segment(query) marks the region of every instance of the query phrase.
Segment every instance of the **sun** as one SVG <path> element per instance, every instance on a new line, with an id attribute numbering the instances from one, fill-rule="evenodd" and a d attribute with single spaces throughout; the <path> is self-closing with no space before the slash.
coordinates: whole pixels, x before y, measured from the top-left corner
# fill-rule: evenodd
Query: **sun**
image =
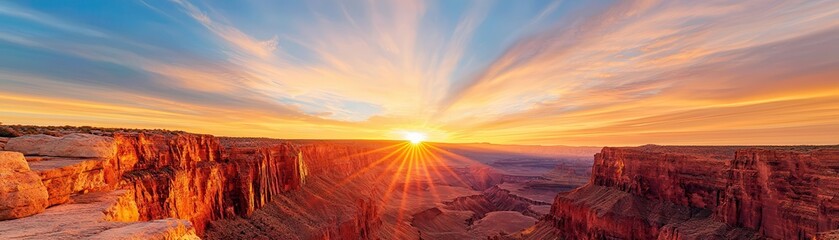
<path id="1" fill-rule="evenodd" d="M 418 144 L 426 140 L 427 136 L 426 134 L 418 132 L 407 132 L 404 134 L 404 138 L 409 141 L 413 144 Z"/>

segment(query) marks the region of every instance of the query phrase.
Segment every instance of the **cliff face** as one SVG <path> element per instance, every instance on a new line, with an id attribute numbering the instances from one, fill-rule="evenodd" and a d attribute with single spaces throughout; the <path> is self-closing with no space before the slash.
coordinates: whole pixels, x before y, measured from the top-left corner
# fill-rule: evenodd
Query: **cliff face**
<path id="1" fill-rule="evenodd" d="M 524 234 L 532 238 L 559 236 L 575 239 L 597 239 L 608 238 L 631 239 L 725 239 L 759 238 L 782 239 L 810 239 L 818 233 L 839 228 L 839 156 L 839 150 L 833 147 L 771 148 L 699 147 L 671 147 L 645 146 L 634 148 L 605 148 L 596 155 L 590 183 L 580 189 L 558 195 L 549 214 L 535 227 Z"/>
<path id="2" fill-rule="evenodd" d="M 10 139 L 10 149 L 28 154 L 25 160 L 22 154 L 16 152 L 20 164 L 31 166 L 32 172 L 27 172 L 32 186 L 39 186 L 40 193 L 37 206 L 10 198 L 0 198 L 0 205 L 9 207 L 0 209 L 13 219 L 43 212 L 45 207 L 52 206 L 49 215 L 60 216 L 64 213 L 94 217 L 77 222 L 71 218 L 61 218 L 36 226 L 52 229 L 56 238 L 73 237 L 90 237 L 123 226 L 112 222 L 127 220 L 101 217 L 99 208 L 81 208 L 85 202 L 95 202 L 110 210 L 112 201 L 84 197 L 90 192 L 94 196 L 121 190 L 119 203 L 132 206 L 127 221 L 142 221 L 136 224 L 124 225 L 144 234 L 153 234 L 154 229 L 181 220 L 188 220 L 185 230 L 203 236 L 210 222 L 226 218 L 248 217 L 275 200 L 288 200 L 290 192 L 301 189 L 312 173 L 318 177 L 348 175 L 381 158 L 374 154 L 365 154 L 383 144 L 375 144 L 368 146 L 346 143 L 338 144 L 326 141 L 292 142 L 280 140 L 258 139 L 218 138 L 208 135 L 156 131 L 152 132 L 127 132 L 115 133 L 110 137 L 85 134 L 70 134 L 63 136 L 29 135 Z M 381 222 L 378 216 L 378 202 L 362 197 L 370 193 L 358 192 L 344 204 L 348 209 L 338 215 L 353 211 L 352 218 L 334 222 L 331 226 L 309 231 L 330 236 L 371 236 Z M 38 215 L 8 223 L 15 226 L 0 231 L 0 236 L 24 234 L 28 231 L 40 231 L 31 227 L 33 221 L 53 218 Z M 10 182 L 10 193 L 2 196 L 24 196 L 13 191 L 23 185 L 17 182 Z M 24 171 L 2 165 L 0 171 L 21 175 Z M 292 205 L 306 203 L 309 199 L 295 199 Z M 81 230 L 64 232 L 61 228 L 81 228 Z M 82 215 L 67 209 L 85 209 Z M 169 232 L 180 229 L 162 229 Z M 286 233 L 295 233 L 291 227 Z M 322 190 L 324 198 L 328 192 Z"/>
<path id="3" fill-rule="evenodd" d="M 170 217 L 190 220 L 200 236 L 208 222 L 233 215 L 246 216 L 271 201 L 274 196 L 290 190 L 299 188 L 303 177 L 300 173 L 300 151 L 295 145 L 285 142 L 266 144 L 243 141 L 232 143 L 222 148 L 219 139 L 208 135 L 182 134 L 168 135 L 138 133 L 140 134 L 115 134 L 117 155 L 106 162 L 105 180 L 110 184 L 118 184 L 120 188 L 132 190 L 140 212 L 140 220 L 150 220 Z"/>
<path id="4" fill-rule="evenodd" d="M 0 229 L 0 237 L 97 238 L 140 236 L 167 238 L 203 236 L 221 238 L 262 237 L 323 239 L 328 238 L 348 239 L 352 238 L 375 239 L 382 224 L 380 209 L 382 204 L 374 179 L 375 173 L 365 171 L 371 164 L 384 158 L 396 144 L 392 142 L 340 141 L 290 141 L 266 139 L 218 138 L 208 135 L 160 131 L 118 132 L 106 136 L 72 133 L 57 136 L 29 135 L 8 139 L 7 149 L 18 152 L 4 152 L 15 156 L 14 164 L 1 164 L 7 158 L 0 156 L 0 175 L 16 179 L 0 190 L 0 219 L 16 219 L 2 223 L 7 227 Z M 243 227 L 235 224 L 263 224 L 257 229 L 244 234 Z M 21 190 L 30 190 L 39 193 L 38 198 L 21 194 Z M 362 176 L 359 181 L 343 181 Z M 212 234 L 206 234 L 208 226 L 212 226 Z M 263 226 L 280 222 L 285 225 Z M 25 175 L 26 184 L 18 180 Z M 312 178 L 313 184 L 305 185 Z"/>
<path id="5" fill-rule="evenodd" d="M 839 150 L 817 150 L 804 153 L 791 151 L 778 151 L 759 149 L 746 149 L 737 152 L 727 173 L 730 179 L 726 184 L 726 188 L 719 205 L 715 210 L 715 216 L 727 224 L 756 230 L 765 236 L 782 239 L 809 238 L 820 232 L 839 229 Z"/>
<path id="6" fill-rule="evenodd" d="M 206 234 L 208 239 L 245 239 L 249 238 L 286 239 L 381 239 L 382 215 L 383 204 L 380 198 L 383 181 L 375 182 L 376 172 L 368 167 L 382 159 L 390 151 L 381 151 L 393 143 L 329 141 L 292 141 L 303 158 L 298 165 L 306 167 L 299 171 L 305 180 L 304 189 L 300 191 L 292 191 L 271 197 L 273 202 L 255 210 L 246 217 L 233 217 L 212 222 Z M 270 144 L 279 141 L 267 139 L 250 140 L 262 144 Z M 223 139 L 225 145 L 242 139 Z"/>

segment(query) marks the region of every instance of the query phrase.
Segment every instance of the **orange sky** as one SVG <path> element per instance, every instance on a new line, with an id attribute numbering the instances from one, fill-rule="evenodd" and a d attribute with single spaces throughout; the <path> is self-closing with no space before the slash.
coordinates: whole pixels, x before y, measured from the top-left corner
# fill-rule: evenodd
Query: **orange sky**
<path id="1" fill-rule="evenodd" d="M 234 7 L 188 2 L 139 1 L 64 8 L 0 2 L 0 122 L 7 124 L 63 125 L 174 129 L 217 135 L 304 138 L 399 139 L 407 130 L 427 133 L 430 141 L 602 146 L 654 144 L 748 145 L 757 144 L 839 144 L 839 37 L 839 1 L 770 1 L 760 0 L 721 4 L 695 1 L 533 2 L 510 3 L 425 1 L 332 3 L 326 2 L 289 4 L 257 1 Z"/>

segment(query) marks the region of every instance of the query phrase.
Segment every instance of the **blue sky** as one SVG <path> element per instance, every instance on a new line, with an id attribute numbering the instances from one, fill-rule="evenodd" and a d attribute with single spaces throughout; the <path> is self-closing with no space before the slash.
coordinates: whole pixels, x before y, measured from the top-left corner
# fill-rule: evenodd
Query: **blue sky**
<path id="1" fill-rule="evenodd" d="M 440 140 L 554 144 L 635 144 L 648 139 L 668 143 L 738 142 L 790 131 L 812 134 L 835 131 L 838 123 L 828 114 L 811 114 L 808 121 L 796 121 L 791 111 L 767 110 L 780 117 L 757 121 L 732 121 L 723 125 L 707 114 L 696 123 L 666 117 L 715 109 L 720 114 L 733 114 L 730 108 L 761 108 L 759 104 L 788 104 L 796 100 L 808 108 L 821 109 L 835 97 L 833 75 L 835 44 L 827 44 L 836 37 L 837 5 L 835 1 L 716 1 L 699 3 L 688 1 L 172 1 L 126 1 L 0 1 L 0 91 L 6 103 L 0 106 L 0 120 L 9 123 L 173 128 L 224 135 L 305 138 L 327 135 L 337 138 L 392 138 L 401 131 L 423 131 Z M 746 125 L 749 139 L 726 139 L 725 131 L 742 131 Z M 804 56 L 801 62 L 781 64 L 795 56 Z M 641 120 L 654 122 L 647 128 L 637 126 Z M 785 66 L 763 71 L 761 66 Z M 804 133 L 799 139 L 814 139 Z M 827 135 L 811 142 L 826 141 Z"/>

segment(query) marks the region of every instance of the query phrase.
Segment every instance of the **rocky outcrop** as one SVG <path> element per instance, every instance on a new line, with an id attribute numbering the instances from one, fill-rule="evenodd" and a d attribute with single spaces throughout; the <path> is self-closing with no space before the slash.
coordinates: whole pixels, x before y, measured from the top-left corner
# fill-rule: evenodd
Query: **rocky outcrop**
<path id="1" fill-rule="evenodd" d="M 206 222 L 223 216 L 225 207 L 224 195 L 225 179 L 224 168 L 220 162 L 220 151 L 217 140 L 211 136 L 197 135 L 154 135 L 142 134 L 122 134 L 114 136 L 117 143 L 117 155 L 106 163 L 105 180 L 112 185 L 118 181 L 119 188 L 132 190 L 139 210 L 139 219 L 145 221 L 166 218 L 186 219 L 192 221 L 199 233 Z"/>
<path id="2" fill-rule="evenodd" d="M 0 151 L 0 220 L 15 219 L 33 215 L 39 213 L 43 212 L 48 205 L 48 194 L 46 188 L 37 174 L 31 171 L 23 155 L 17 152 Z"/>
<path id="3" fill-rule="evenodd" d="M 587 186 L 557 196 L 550 212 L 536 227 L 523 232 L 525 237 L 534 238 L 557 237 L 580 239 L 741 239 L 758 238 L 781 239 L 811 239 L 819 232 L 839 229 L 839 149 L 831 147 L 677 147 L 646 146 L 635 148 L 605 148 L 596 156 L 591 179 Z"/>
<path id="4" fill-rule="evenodd" d="M 217 138 L 213 136 L 175 132 L 115 132 L 111 138 L 86 134 L 69 134 L 59 137 L 44 135 L 28 135 L 10 139 L 8 148 L 27 153 L 31 172 L 22 155 L 17 152 L 17 165 L 1 166 L 3 177 L 14 175 L 13 180 L 3 182 L 3 199 L 25 195 L 5 193 L 24 190 L 34 192 L 29 186 L 40 186 L 40 198 L 33 197 L 5 199 L 0 208 L 15 218 L 40 212 L 49 205 L 53 205 L 47 215 L 75 214 L 84 219 L 81 225 L 48 220 L 39 214 L 31 218 L 42 222 L 34 225 L 54 231 L 50 233 L 31 229 L 37 237 L 65 237 L 108 238 L 119 236 L 144 239 L 149 238 L 169 239 L 173 236 L 201 236 L 210 222 L 226 218 L 248 217 L 290 191 L 299 190 L 310 175 L 346 177 L 380 159 L 385 153 L 368 154 L 377 148 L 389 144 L 355 145 L 351 142 L 308 141 L 292 143 L 287 141 L 265 139 Z M 355 217 L 336 222 L 328 227 L 311 231 L 329 236 L 372 236 L 381 221 L 378 217 L 379 202 L 363 198 L 361 194 L 348 205 L 356 212 Z M 54 235 L 61 231 L 59 225 L 96 229 L 69 235 Z M 119 197 L 105 197 L 99 200 L 84 200 L 87 195 L 98 196 L 114 190 L 122 191 Z M 25 233 L 12 229 L 0 230 L 0 236 L 17 236 Z M 117 223 L 141 221 L 130 225 L 121 225 Z M 95 206 L 95 211 L 105 216 L 87 212 Z M 31 219 L 19 224 L 31 224 Z M 37 204 L 31 203 L 35 199 L 40 199 Z"/>
<path id="5" fill-rule="evenodd" d="M 308 170 L 308 174 L 315 175 L 325 174 L 334 175 L 347 176 L 367 167 L 377 161 L 383 161 L 385 156 L 394 152 L 398 152 L 395 147 L 399 146 L 397 142 L 353 141 L 306 140 L 304 140 L 306 141 L 294 141 L 294 144 L 300 145 L 300 151 Z"/>
<path id="6" fill-rule="evenodd" d="M 549 205 L 549 203 L 541 202 L 511 194 L 509 190 L 501 189 L 496 186 L 483 191 L 480 195 L 475 195 L 456 198 L 452 201 L 448 202 L 444 202 L 446 210 L 472 211 L 474 214 L 471 218 L 467 220 L 469 225 L 474 221 L 481 219 L 488 213 L 498 211 L 514 211 L 519 212 L 523 215 L 533 217 L 542 217 L 536 212 L 530 209 L 530 205 Z"/>
<path id="7" fill-rule="evenodd" d="M 0 137 L 0 151 L 3 151 L 5 148 L 6 143 L 8 142 L 9 138 L 4 137 Z"/>
<path id="8" fill-rule="evenodd" d="M 29 157 L 27 160 L 31 169 L 39 175 L 43 183 L 46 187 L 49 197 L 49 205 L 52 206 L 67 202 L 72 194 L 77 194 L 106 189 L 107 187 L 104 181 L 103 160 L 95 158 L 75 158 L 53 157 Z"/>
<path id="9" fill-rule="evenodd" d="M 105 179 L 112 184 L 118 180 L 118 187 L 132 190 L 139 208 L 140 220 L 151 220 L 171 217 L 190 220 L 198 234 L 202 235 L 205 227 L 210 221 L 233 216 L 248 216 L 256 209 L 270 202 L 274 196 L 290 190 L 299 188 L 302 177 L 300 173 L 300 153 L 296 146 L 285 142 L 264 143 L 260 142 L 235 141 L 222 148 L 219 139 L 208 135 L 184 134 L 115 134 L 117 156 L 106 163 Z"/>
<path id="10" fill-rule="evenodd" d="M 136 206 L 133 202 L 133 195 L 128 191 L 121 190 L 109 192 L 99 192 L 74 196 L 70 203 L 49 208 L 45 212 L 29 217 L 6 221 L 0 223 L 0 235 L 4 239 L 161 239 L 197 239 L 195 231 L 189 221 L 177 219 L 163 219 L 147 222 L 136 222 L 138 215 Z"/>
<path id="11" fill-rule="evenodd" d="M 109 158 L 114 156 L 115 148 L 114 142 L 112 138 L 87 134 L 74 133 L 59 137 L 41 134 L 35 135 L 27 135 L 9 139 L 5 146 L 5 150 L 21 152 L 26 155 L 61 156 L 66 157 L 78 157 Z"/>
<path id="12" fill-rule="evenodd" d="M 761 149 L 744 149 L 736 152 L 730 168 L 726 172 L 729 178 L 721 195 L 719 205 L 714 207 L 716 217 L 729 225 L 753 229 L 767 237 L 783 239 L 810 239 L 818 232 L 839 229 L 839 149 L 821 149 L 804 152 Z"/>
<path id="13" fill-rule="evenodd" d="M 375 180 L 382 174 L 379 168 L 370 167 L 387 159 L 383 157 L 392 152 L 394 143 L 390 142 L 340 141 L 323 141 L 308 140 L 291 142 L 299 147 L 301 155 L 299 166 L 307 166 L 306 171 L 286 172 L 291 175 L 299 174 L 299 179 L 305 179 L 305 185 L 301 191 L 291 191 L 272 196 L 272 202 L 256 209 L 248 218 L 240 217 L 228 218 L 212 222 L 206 233 L 208 239 L 383 239 L 394 238 L 391 231 L 380 231 L 383 227 L 382 211 L 383 206 L 381 190 L 387 187 L 387 181 Z M 248 142 L 259 145 L 275 143 L 279 140 L 261 139 L 223 139 L 223 145 L 227 146 L 235 143 Z M 242 152 L 241 148 L 230 154 L 232 159 L 236 152 Z"/>
<path id="14" fill-rule="evenodd" d="M 230 141 L 225 144 L 229 155 L 225 157 L 234 163 L 235 173 L 230 180 L 234 190 L 228 193 L 236 203 L 235 213 L 242 216 L 249 216 L 257 209 L 272 201 L 276 196 L 288 191 L 299 189 L 305 179 L 307 170 L 300 150 L 296 145 L 284 141 L 266 142 L 240 141 Z"/>
<path id="15" fill-rule="evenodd" d="M 270 202 L 276 195 L 299 188 L 305 178 L 307 170 L 297 145 L 282 141 L 267 142 L 234 141 L 222 148 L 219 138 L 208 135 L 177 133 L 129 133 L 123 132 L 106 137 L 84 134 L 70 134 L 59 137 L 44 135 L 28 135 L 10 139 L 7 147 L 30 155 L 28 166 L 21 153 L 15 153 L 13 161 L 7 161 L 4 153 L 4 163 L 0 168 L 0 177 L 4 180 L 0 186 L 0 219 L 18 218 L 41 212 L 49 205 L 71 204 L 73 196 L 95 191 L 128 190 L 131 201 L 117 201 L 134 211 L 122 211 L 110 210 L 115 217 L 107 217 L 106 221 L 150 221 L 169 218 L 189 220 L 189 232 L 201 235 L 205 227 L 210 221 L 232 216 L 248 216 L 255 210 Z M 131 231 L 139 238 L 155 237 L 137 228 L 141 225 L 133 225 L 131 229 L 122 229 L 117 232 Z M 142 226 L 154 228 L 163 223 L 150 222 Z"/>
<path id="16" fill-rule="evenodd" d="M 316 238 L 318 239 L 378 239 L 377 235 L 378 229 L 382 223 L 379 213 L 380 204 L 370 200 L 359 199 L 357 202 L 354 214 L 349 220 L 332 224 L 321 230 L 321 235 Z"/>

